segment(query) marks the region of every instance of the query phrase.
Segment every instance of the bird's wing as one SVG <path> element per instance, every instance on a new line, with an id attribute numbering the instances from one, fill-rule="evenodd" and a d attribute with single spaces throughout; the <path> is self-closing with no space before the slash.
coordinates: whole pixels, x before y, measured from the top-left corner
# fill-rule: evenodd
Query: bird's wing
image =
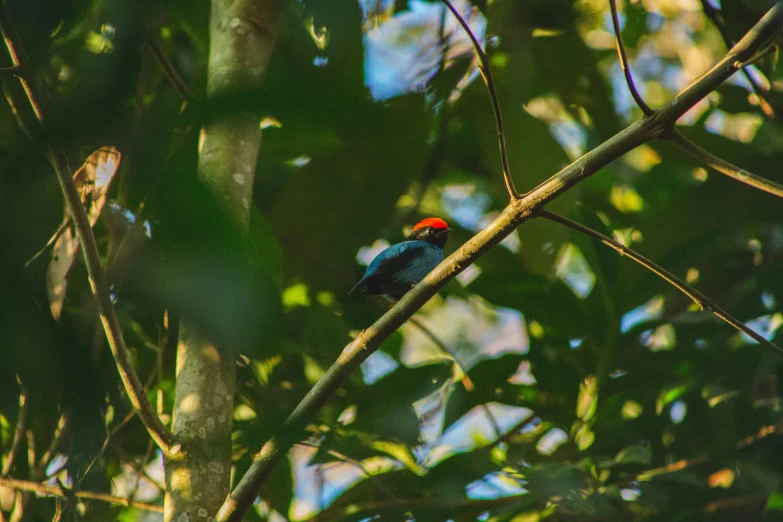
<path id="1" fill-rule="evenodd" d="M 431 247 L 427 242 L 417 241 L 405 241 L 391 246 L 383 251 L 375 257 L 368 267 L 363 277 L 351 290 L 349 294 L 370 283 L 373 278 L 402 269 L 412 261 L 421 250 Z"/>
<path id="2" fill-rule="evenodd" d="M 410 263 L 422 250 L 429 247 L 428 243 L 421 241 L 405 241 L 391 246 L 376 256 L 368 267 L 368 272 L 375 274 L 381 274 L 398 270 Z"/>

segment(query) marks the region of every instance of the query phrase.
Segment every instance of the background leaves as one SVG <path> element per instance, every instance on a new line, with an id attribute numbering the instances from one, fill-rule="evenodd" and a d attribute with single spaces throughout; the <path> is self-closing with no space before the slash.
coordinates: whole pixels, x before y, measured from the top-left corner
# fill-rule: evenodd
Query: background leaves
<path id="1" fill-rule="evenodd" d="M 361 250 L 380 238 L 394 243 L 423 215 L 440 215 L 454 227 L 446 252 L 466 240 L 506 204 L 491 108 L 473 65 L 466 56 L 447 67 L 441 57 L 460 41 L 436 15 L 376 46 L 404 44 L 409 68 L 436 63 L 434 75 L 381 102 L 372 99 L 365 68 L 369 32 L 422 12 L 438 12 L 441 3 L 328 1 L 291 2 L 263 91 L 226 99 L 221 111 L 257 103 L 267 116 L 256 175 L 250 235 L 245 240 L 195 176 L 198 126 L 207 113 L 196 103 L 183 106 L 145 44 L 140 24 L 147 25 L 191 90 L 203 93 L 208 45 L 206 7 L 171 1 L 130 11 L 112 3 L 10 2 L 15 18 L 55 110 L 50 128 L 65 141 L 73 166 L 106 144 L 123 153 L 97 233 L 126 337 L 140 375 L 164 413 L 170 412 L 175 371 L 171 332 L 181 316 L 240 346 L 234 445 L 236 476 L 353 336 L 382 313 L 386 305 L 345 296 L 363 271 Z M 779 362 L 646 271 L 596 242 L 541 219 L 526 224 L 442 291 L 418 315 L 452 355 L 409 323 L 337 393 L 267 484 L 252 517 L 263 519 L 361 520 L 370 517 L 427 520 L 774 520 L 780 508 Z M 80 411 L 79 429 L 67 429 L 50 462 L 15 461 L 11 477 L 55 481 L 160 504 L 160 457 L 148 451 L 147 433 L 130 413 L 99 330 L 81 259 L 74 265 L 59 322 L 50 315 L 46 290 L 47 255 L 23 269 L 62 222 L 62 202 L 51 168 L 3 104 L 0 110 L 0 443 L 6 457 L 18 412 L 17 375 L 28 391 L 28 425 L 40 461 L 62 414 Z M 556 200 L 551 209 L 619 239 L 683 278 L 772 340 L 780 324 L 782 230 L 778 200 L 705 170 L 663 141 L 638 148 Z M 617 61 L 606 1 L 499 0 L 471 14 L 487 22 L 487 44 L 506 124 L 512 174 L 519 189 L 528 190 L 639 116 L 627 93 Z M 624 34 L 638 86 L 650 105 L 660 105 L 724 54 L 724 42 L 699 4 L 651 0 L 624 7 Z M 779 182 L 781 125 L 764 113 L 745 79 L 738 74 L 680 120 L 683 134 L 729 161 Z M 764 10 L 741 2 L 724 2 L 728 33 L 738 37 Z M 32 499 L 25 513 L 30 520 L 51 520 L 55 506 L 52 500 Z M 101 503 L 86 500 L 80 516 L 90 521 L 114 517 Z M 122 520 L 155 520 L 156 515 L 122 508 Z M 10 512 L 9 493 L 0 487 L 0 510 Z M 467 391 L 458 366 L 465 370 L 475 389 Z M 10 93 L 20 100 L 16 82 L 5 77 Z"/>

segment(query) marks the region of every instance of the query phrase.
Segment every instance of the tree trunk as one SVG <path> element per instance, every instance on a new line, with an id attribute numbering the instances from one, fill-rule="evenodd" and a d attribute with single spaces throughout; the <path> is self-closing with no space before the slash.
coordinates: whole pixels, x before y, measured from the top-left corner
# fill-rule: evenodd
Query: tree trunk
<path id="1" fill-rule="evenodd" d="M 229 493 L 231 466 L 231 434 L 235 373 L 235 354 L 232 346 L 216 345 L 193 324 L 182 324 L 177 355 L 177 375 L 172 429 L 184 449 L 177 457 L 168 459 L 165 464 L 166 480 L 165 521 L 185 522 L 212 519 Z M 208 100 L 227 99 L 241 92 L 247 95 L 259 91 L 275 42 L 282 2 L 278 0 L 212 0 L 210 27 L 210 49 L 207 95 Z M 245 110 L 222 112 L 202 129 L 198 176 L 227 207 L 239 226 L 246 230 L 249 222 L 255 167 L 261 139 L 260 114 Z"/>

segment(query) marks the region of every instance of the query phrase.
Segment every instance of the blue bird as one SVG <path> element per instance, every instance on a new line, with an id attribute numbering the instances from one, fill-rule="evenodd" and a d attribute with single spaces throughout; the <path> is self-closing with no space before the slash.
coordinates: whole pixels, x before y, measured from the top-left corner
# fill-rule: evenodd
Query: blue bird
<path id="1" fill-rule="evenodd" d="M 392 245 L 376 256 L 368 267 L 363 277 L 349 292 L 362 291 L 367 295 L 389 295 L 395 302 L 420 281 L 444 259 L 443 249 L 450 229 L 445 221 L 439 218 L 427 218 L 417 224 L 406 241 Z"/>

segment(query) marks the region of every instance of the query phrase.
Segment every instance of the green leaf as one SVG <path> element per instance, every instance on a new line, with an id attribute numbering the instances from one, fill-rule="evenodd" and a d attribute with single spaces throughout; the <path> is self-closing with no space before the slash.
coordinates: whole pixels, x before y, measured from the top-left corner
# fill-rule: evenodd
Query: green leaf
<path id="1" fill-rule="evenodd" d="M 582 421 L 586 422 L 591 420 L 595 414 L 597 408 L 598 398 L 598 379 L 591 375 L 586 377 L 580 385 L 580 390 L 577 402 L 576 414 Z"/>
<path id="2" fill-rule="evenodd" d="M 410 448 L 403 444 L 387 441 L 378 440 L 370 443 L 370 446 L 378 451 L 385 453 L 395 458 L 401 462 L 416 475 L 423 476 L 429 471 L 418 463 Z"/>

